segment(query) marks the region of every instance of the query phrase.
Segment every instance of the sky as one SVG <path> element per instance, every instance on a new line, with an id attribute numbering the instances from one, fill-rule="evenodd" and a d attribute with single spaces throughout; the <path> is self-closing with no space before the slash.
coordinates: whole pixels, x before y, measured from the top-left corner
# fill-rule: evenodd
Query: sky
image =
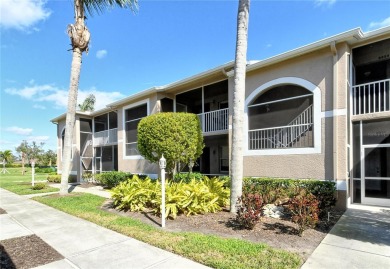
<path id="1" fill-rule="evenodd" d="M 138 9 L 135 13 L 128 9 L 113 8 L 101 14 L 87 15 L 87 26 L 92 34 L 89 55 L 83 54 L 79 91 L 78 103 L 82 102 L 88 94 L 93 93 L 97 100 L 96 109 L 102 108 L 107 104 L 146 89 L 174 82 L 234 60 L 236 36 L 236 21 L 238 1 L 215 0 L 191 1 L 139 0 Z M 11 149 L 15 154 L 15 149 L 23 140 L 45 143 L 44 149 L 56 150 L 56 126 L 50 120 L 64 113 L 66 109 L 72 54 L 70 50 L 70 41 L 66 33 L 67 25 L 74 22 L 73 0 L 0 0 L 0 7 L 0 150 Z M 248 40 L 248 60 L 262 60 L 339 33 L 359 27 L 365 32 L 390 25 L 390 1 L 305 0 L 297 1 L 251 0 Z"/>

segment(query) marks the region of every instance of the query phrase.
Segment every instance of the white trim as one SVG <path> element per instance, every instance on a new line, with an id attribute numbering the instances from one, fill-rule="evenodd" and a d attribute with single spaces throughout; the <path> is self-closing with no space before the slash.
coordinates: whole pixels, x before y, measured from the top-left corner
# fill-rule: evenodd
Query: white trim
<path id="1" fill-rule="evenodd" d="M 339 190 L 346 191 L 347 189 L 347 181 L 345 180 L 339 180 L 341 181 L 337 181 L 336 184 L 336 189 Z"/>
<path id="2" fill-rule="evenodd" d="M 347 114 L 347 109 L 337 109 L 333 110 L 325 111 L 321 112 L 321 118 L 325 118 L 339 116 L 346 116 Z"/>
<path id="3" fill-rule="evenodd" d="M 256 89 L 247 97 L 245 101 L 244 114 L 244 139 L 243 143 L 244 151 L 244 156 L 274 155 L 306 154 L 316 154 L 321 153 L 321 145 L 322 147 L 321 138 L 322 134 L 321 121 L 321 91 L 317 86 L 310 82 L 301 78 L 295 77 L 282 77 L 268 82 L 262 85 Z M 248 132 L 249 128 L 248 115 L 248 105 L 257 97 L 262 93 L 275 86 L 285 85 L 290 84 L 300 86 L 312 92 L 313 94 L 313 98 L 314 142 L 314 147 L 310 148 L 299 148 L 279 149 L 257 150 L 249 150 L 248 143 Z"/>
<path id="4" fill-rule="evenodd" d="M 126 155 L 126 134 L 125 123 L 126 125 L 125 116 L 125 111 L 128 109 L 134 108 L 135 107 L 140 106 L 146 103 L 147 107 L 147 116 L 150 115 L 150 99 L 148 98 L 143 100 L 142 100 L 123 107 L 122 110 L 122 123 L 123 137 L 122 142 L 123 160 L 141 159 L 145 159 L 141 155 L 137 155 L 129 156 Z"/>

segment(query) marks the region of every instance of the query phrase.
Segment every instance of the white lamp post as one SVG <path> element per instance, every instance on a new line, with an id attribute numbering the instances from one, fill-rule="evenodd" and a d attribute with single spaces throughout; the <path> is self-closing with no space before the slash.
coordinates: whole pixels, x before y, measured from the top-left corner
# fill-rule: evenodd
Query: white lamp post
<path id="1" fill-rule="evenodd" d="M 165 226 L 165 176 L 166 160 L 163 155 L 159 161 L 159 165 L 161 170 L 161 176 L 162 194 L 162 206 L 161 210 L 162 220 L 161 225 L 163 229 Z"/>

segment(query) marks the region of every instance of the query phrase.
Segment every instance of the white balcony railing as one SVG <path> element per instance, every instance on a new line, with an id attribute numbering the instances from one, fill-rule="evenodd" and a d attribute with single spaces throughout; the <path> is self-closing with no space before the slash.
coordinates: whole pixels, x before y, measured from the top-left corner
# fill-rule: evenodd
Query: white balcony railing
<path id="1" fill-rule="evenodd" d="M 353 115 L 356 115 L 373 113 L 390 111 L 390 79 L 384 79 L 386 80 L 375 81 L 375 82 L 357 85 L 352 87 L 353 103 Z"/>
<path id="2" fill-rule="evenodd" d="M 118 142 L 117 129 L 117 128 L 113 129 L 98 132 L 94 133 L 94 146 L 99 146 L 109 144 L 114 144 Z"/>
<path id="3" fill-rule="evenodd" d="M 311 105 L 307 108 L 287 125 L 278 127 L 258 129 L 254 130 L 249 130 L 248 136 L 249 140 L 249 149 L 252 150 L 273 149 L 284 148 L 292 148 L 313 147 L 313 137 L 311 132 L 313 124 L 312 109 L 312 105 Z"/>
<path id="4" fill-rule="evenodd" d="M 222 109 L 204 113 L 198 114 L 198 116 L 201 122 L 202 130 L 204 133 L 211 132 L 226 130 L 228 129 L 228 119 L 229 115 L 228 108 L 224 109 Z"/>

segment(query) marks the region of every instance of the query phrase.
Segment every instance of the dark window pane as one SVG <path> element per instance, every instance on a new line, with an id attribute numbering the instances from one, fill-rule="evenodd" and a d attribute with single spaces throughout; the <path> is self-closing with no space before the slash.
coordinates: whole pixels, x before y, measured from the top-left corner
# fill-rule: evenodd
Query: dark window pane
<path id="1" fill-rule="evenodd" d="M 125 121 L 130 121 L 132 120 L 141 118 L 147 116 L 147 104 L 145 104 L 143 105 L 129 109 L 128 108 L 125 112 Z"/>
<path id="2" fill-rule="evenodd" d="M 364 145 L 373 144 L 390 144 L 390 120 L 379 120 L 381 121 L 377 121 L 363 122 L 363 143 Z"/>
<path id="3" fill-rule="evenodd" d="M 80 131 L 83 132 L 92 132 L 92 120 L 88 119 L 80 119 Z"/>

